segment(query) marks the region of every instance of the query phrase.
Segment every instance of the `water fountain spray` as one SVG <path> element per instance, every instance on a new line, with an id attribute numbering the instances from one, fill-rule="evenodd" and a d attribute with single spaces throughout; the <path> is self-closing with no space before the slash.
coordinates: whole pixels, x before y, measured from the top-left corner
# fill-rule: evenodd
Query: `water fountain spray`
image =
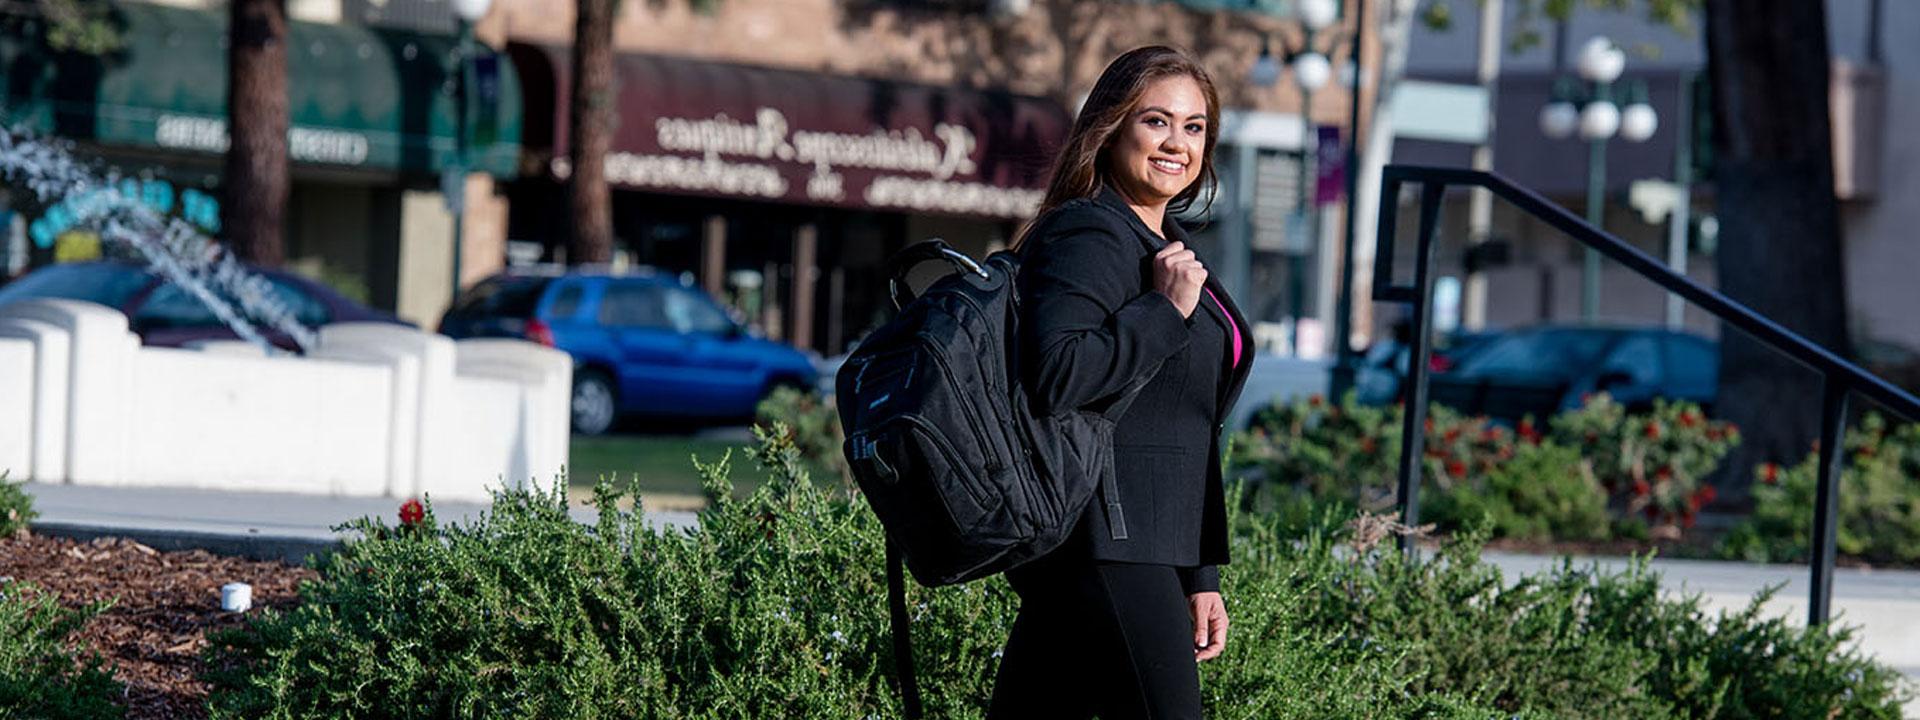
<path id="1" fill-rule="evenodd" d="M 122 178 L 111 169 L 104 178 L 74 159 L 67 142 L 36 137 L 26 131 L 0 129 L 0 178 L 25 187 L 45 206 L 64 198 L 76 225 L 96 228 L 103 241 L 132 249 L 147 263 L 148 269 L 195 297 L 245 341 L 274 350 L 249 317 L 287 335 L 303 351 L 313 347 L 315 336 L 273 292 L 272 283 L 244 267 L 225 247 L 209 239 L 184 220 L 167 217 L 114 189 Z"/>

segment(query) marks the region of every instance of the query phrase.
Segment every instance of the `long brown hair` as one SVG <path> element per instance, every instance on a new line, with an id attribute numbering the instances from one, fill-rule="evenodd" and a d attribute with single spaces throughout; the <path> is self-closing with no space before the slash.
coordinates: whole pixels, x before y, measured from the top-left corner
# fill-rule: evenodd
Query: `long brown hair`
<path id="1" fill-rule="evenodd" d="M 1093 196 L 1112 179 L 1106 152 L 1151 83 L 1165 77 L 1189 76 L 1199 85 L 1206 102 L 1208 119 L 1202 158 L 1203 175 L 1169 202 L 1168 212 L 1183 212 L 1208 188 L 1218 183 L 1212 156 L 1218 139 L 1220 107 L 1216 89 L 1208 73 L 1191 55 L 1176 48 L 1155 45 L 1137 48 L 1121 55 L 1107 66 L 1090 92 L 1052 169 L 1048 189 L 1035 219 L 1071 200 Z M 1029 222 L 1012 244 L 1017 249 L 1026 238 Z"/>

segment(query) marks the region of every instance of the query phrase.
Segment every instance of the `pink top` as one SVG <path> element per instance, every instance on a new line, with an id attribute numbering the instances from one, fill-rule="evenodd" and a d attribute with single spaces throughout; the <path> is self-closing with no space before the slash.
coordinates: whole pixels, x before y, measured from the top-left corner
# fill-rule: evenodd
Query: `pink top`
<path id="1" fill-rule="evenodd" d="M 1216 304 L 1220 308 L 1222 316 L 1226 318 L 1229 332 L 1231 339 L 1232 361 L 1229 367 L 1237 367 L 1240 361 L 1242 350 L 1242 338 L 1238 328 L 1231 315 L 1210 289 L 1205 289 L 1208 295 Z"/>

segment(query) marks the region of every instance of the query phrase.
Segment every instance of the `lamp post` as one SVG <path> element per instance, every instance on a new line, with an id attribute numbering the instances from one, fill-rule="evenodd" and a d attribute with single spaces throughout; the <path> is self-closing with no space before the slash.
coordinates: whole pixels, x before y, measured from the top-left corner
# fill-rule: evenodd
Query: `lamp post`
<path id="1" fill-rule="evenodd" d="M 1314 93 L 1332 79 L 1333 69 L 1328 56 L 1337 50 L 1345 38 L 1336 38 L 1325 53 L 1316 48 L 1316 38 L 1338 20 L 1341 13 L 1338 0 L 1299 0 L 1295 8 L 1302 26 L 1303 38 L 1299 48 L 1286 48 L 1285 64 L 1291 68 L 1301 94 L 1301 140 L 1296 202 L 1300 220 L 1304 223 L 1305 247 L 1297 248 L 1288 257 L 1289 291 L 1288 301 L 1293 320 L 1293 351 L 1296 356 L 1300 353 L 1301 321 L 1304 316 L 1305 296 L 1306 255 L 1319 237 L 1320 217 L 1313 207 L 1314 161 L 1317 154 L 1317 134 L 1311 113 Z M 1270 86 L 1278 82 L 1281 63 L 1264 47 L 1249 77 L 1254 84 Z"/>
<path id="2" fill-rule="evenodd" d="M 1629 89 L 1627 106 L 1624 110 L 1614 102 L 1614 85 L 1624 70 L 1626 54 L 1605 37 L 1595 37 L 1584 44 L 1577 62 L 1580 81 L 1564 77 L 1556 82 L 1552 100 L 1541 110 L 1540 125 L 1544 134 L 1553 139 L 1566 139 L 1576 134 L 1589 144 L 1589 158 L 1586 214 L 1588 222 L 1598 228 L 1604 226 L 1604 213 L 1607 141 L 1616 135 L 1634 143 L 1648 140 L 1658 127 L 1657 114 L 1647 102 L 1644 83 L 1636 83 Z M 1600 299 L 1601 257 L 1596 249 L 1587 248 L 1583 264 L 1581 308 L 1583 322 L 1591 324 L 1598 322 Z"/>
<path id="3" fill-rule="evenodd" d="M 473 36 L 473 25 L 487 14 L 492 0 L 453 0 L 452 4 L 458 26 L 458 37 L 455 54 L 454 131 L 454 158 L 443 172 L 442 189 L 453 217 L 451 300 L 457 300 L 461 285 L 466 178 L 468 170 L 468 108 Z"/>

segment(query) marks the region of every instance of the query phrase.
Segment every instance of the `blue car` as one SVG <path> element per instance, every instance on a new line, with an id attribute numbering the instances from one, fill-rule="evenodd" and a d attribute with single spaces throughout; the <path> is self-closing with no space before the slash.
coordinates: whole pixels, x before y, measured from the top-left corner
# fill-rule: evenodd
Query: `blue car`
<path id="1" fill-rule="evenodd" d="M 707 294 L 668 275 L 645 271 L 622 273 L 574 271 L 563 274 L 501 274 L 483 281 L 462 295 L 442 319 L 439 331 L 453 338 L 490 337 L 521 338 L 567 351 L 575 360 L 571 419 L 577 433 L 605 434 L 622 415 L 728 421 L 750 418 L 759 401 L 778 387 L 812 388 L 817 374 L 810 357 L 790 346 L 754 337 Z"/>

